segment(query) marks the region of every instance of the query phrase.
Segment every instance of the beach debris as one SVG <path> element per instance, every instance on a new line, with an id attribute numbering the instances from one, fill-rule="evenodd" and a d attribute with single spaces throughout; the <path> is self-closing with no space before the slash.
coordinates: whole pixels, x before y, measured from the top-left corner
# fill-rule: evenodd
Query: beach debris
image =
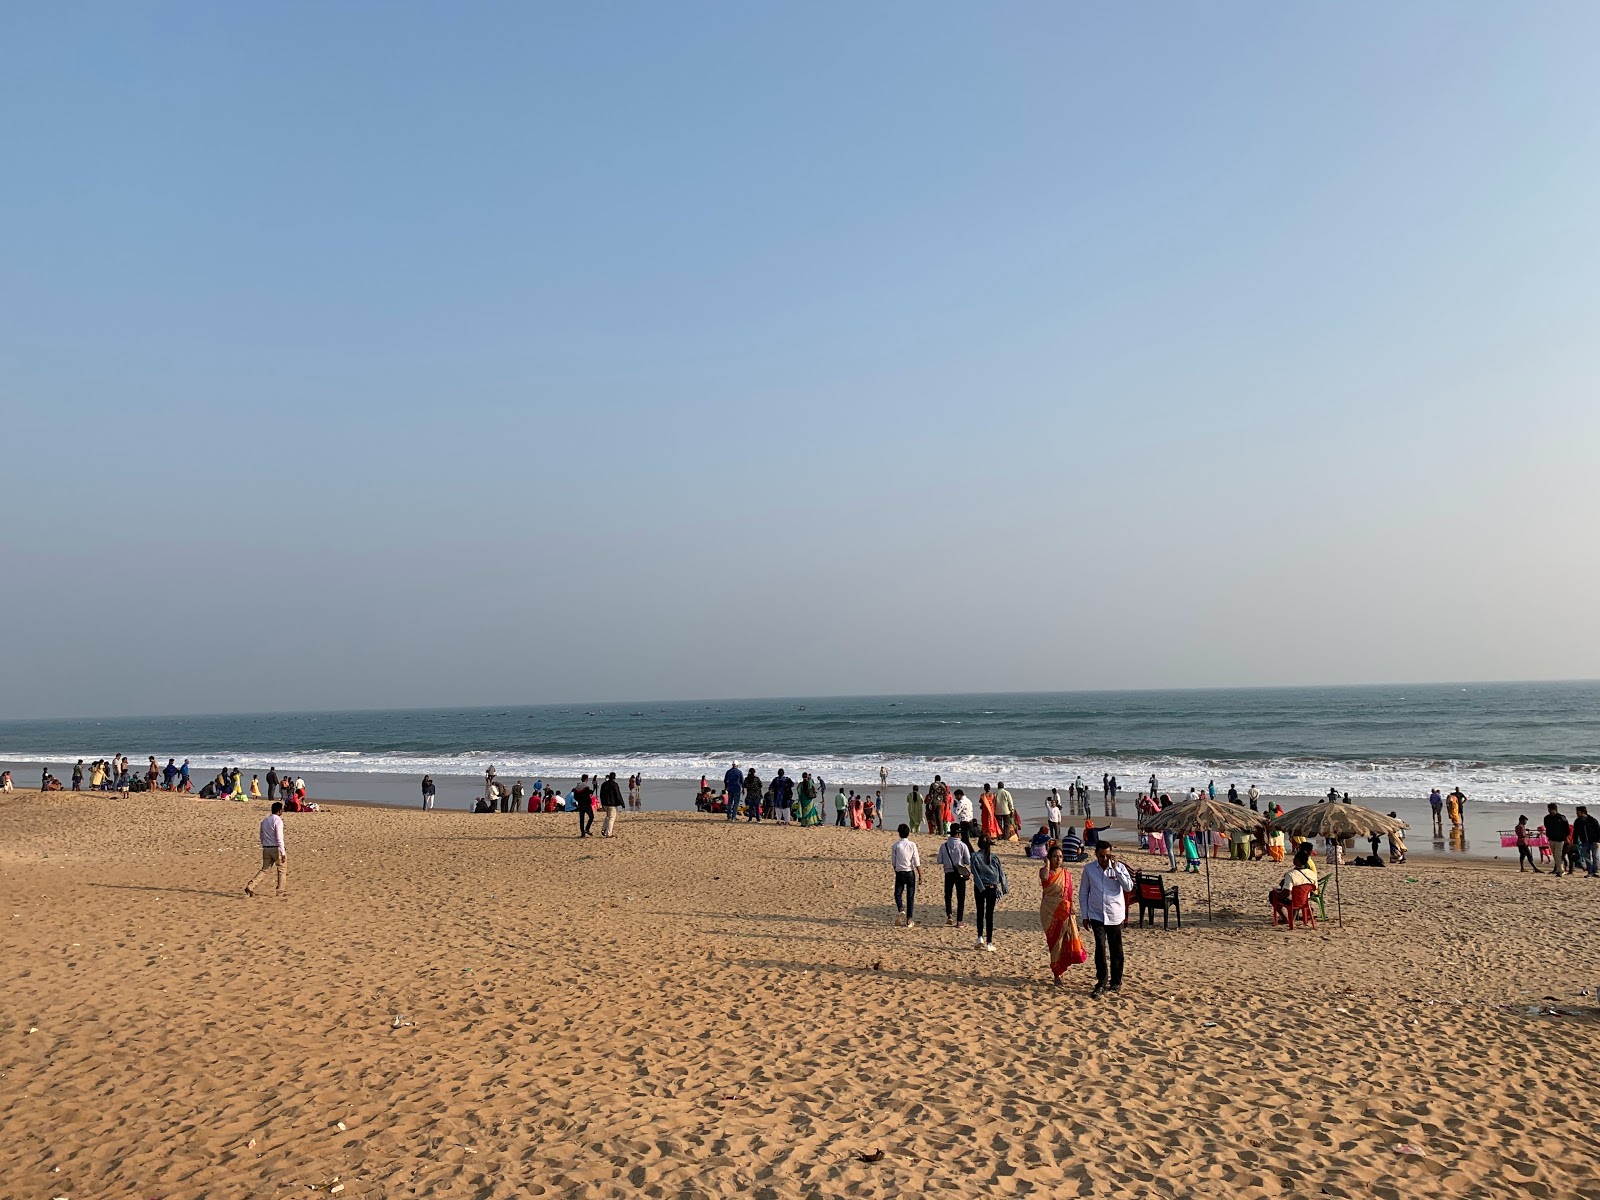
<path id="1" fill-rule="evenodd" d="M 344 1190 L 345 1186 L 343 1183 L 335 1183 L 328 1188 L 330 1195 L 335 1195 L 340 1193 Z"/>
<path id="2" fill-rule="evenodd" d="M 882 960 L 875 960 L 872 965 L 872 969 L 875 971 L 882 971 Z"/>
<path id="3" fill-rule="evenodd" d="M 1392 1147 L 1393 1152 L 1401 1156 L 1423 1158 L 1427 1157 L 1427 1153 L 1423 1148 L 1410 1144 L 1398 1144 Z"/>
<path id="4" fill-rule="evenodd" d="M 32 1034 L 39 1031 L 37 1026 L 30 1026 L 27 1031 L 28 1034 Z"/>
<path id="5" fill-rule="evenodd" d="M 252 1138 L 247 1142 L 246 1149 L 253 1149 L 257 1144 L 256 1139 Z"/>
<path id="6" fill-rule="evenodd" d="M 415 1023 L 396 1014 L 392 1019 L 391 1028 L 397 1029 L 405 1027 L 412 1027 Z"/>
<path id="7" fill-rule="evenodd" d="M 342 1132 L 346 1131 L 347 1127 L 345 1122 L 341 1120 L 336 1123 L 335 1126 L 336 1130 Z"/>
<path id="8" fill-rule="evenodd" d="M 881 1148 L 869 1153 L 858 1153 L 857 1157 L 860 1162 L 869 1164 L 881 1161 L 884 1157 L 884 1152 Z"/>
<path id="9" fill-rule="evenodd" d="M 1218 1022 L 1201 1022 L 1201 1028 L 1213 1028 L 1217 1027 Z"/>

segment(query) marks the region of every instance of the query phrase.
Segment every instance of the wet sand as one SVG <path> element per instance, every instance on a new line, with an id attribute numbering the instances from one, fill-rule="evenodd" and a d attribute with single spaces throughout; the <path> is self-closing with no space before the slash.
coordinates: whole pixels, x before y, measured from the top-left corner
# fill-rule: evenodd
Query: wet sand
<path id="1" fill-rule="evenodd" d="M 1034 865 L 1011 850 L 994 954 L 974 953 L 969 930 L 945 928 L 931 877 L 920 894 L 923 928 L 893 928 L 887 833 L 732 826 L 695 814 L 624 817 L 619 839 L 578 841 L 572 815 L 506 817 L 346 806 L 288 817 L 290 898 L 244 898 L 263 806 L 158 796 L 141 800 L 21 792 L 0 798 L 0 905 L 7 970 L 0 986 L 0 1196 L 213 1198 L 336 1194 L 351 1197 L 1081 1195 L 1223 1196 L 1600 1196 L 1600 1167 L 1589 1148 L 1595 1016 L 1583 951 L 1600 932 L 1600 881 L 1521 876 L 1501 864 L 1444 861 L 1344 873 L 1345 927 L 1290 933 L 1269 926 L 1264 896 L 1280 867 L 1214 862 L 1216 923 L 1201 920 L 1201 881 L 1182 874 L 1183 931 L 1129 928 L 1127 983 L 1119 1000 L 1090 1001 L 1091 968 L 1072 968 L 1066 990 L 1050 986 Z"/>

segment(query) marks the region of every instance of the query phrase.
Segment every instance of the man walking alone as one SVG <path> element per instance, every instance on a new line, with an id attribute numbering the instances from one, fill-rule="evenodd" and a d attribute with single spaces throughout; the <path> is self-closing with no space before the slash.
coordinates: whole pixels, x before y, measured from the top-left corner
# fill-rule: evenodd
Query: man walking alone
<path id="1" fill-rule="evenodd" d="M 261 868 L 245 887 L 245 895 L 254 897 L 256 884 L 271 870 L 276 871 L 276 894 L 280 897 L 286 896 L 286 849 L 282 819 L 283 803 L 273 802 L 270 813 L 260 824 L 259 837 L 262 854 Z"/>

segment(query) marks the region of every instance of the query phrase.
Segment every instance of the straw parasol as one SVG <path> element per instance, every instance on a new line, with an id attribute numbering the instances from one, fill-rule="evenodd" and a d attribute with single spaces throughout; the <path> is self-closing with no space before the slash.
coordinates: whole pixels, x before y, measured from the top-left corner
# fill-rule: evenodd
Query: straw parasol
<path id="1" fill-rule="evenodd" d="M 1141 818 L 1140 827 L 1143 831 L 1184 834 L 1192 831 L 1228 833 L 1253 830 L 1263 823 L 1263 815 L 1235 804 L 1216 801 L 1207 796 L 1201 796 L 1193 800 L 1185 800 L 1170 805 L 1160 811 Z M 1206 876 L 1208 919 L 1212 916 L 1211 883 L 1209 873 L 1209 846 L 1202 853 Z"/>
<path id="2" fill-rule="evenodd" d="M 1396 833 L 1410 827 L 1407 823 L 1362 806 L 1339 803 L 1321 802 L 1298 808 L 1271 821 L 1271 828 L 1292 836 L 1343 840 L 1358 837 Z M 1339 880 L 1339 854 L 1334 854 L 1334 873 L 1339 923 L 1342 927 L 1342 896 Z"/>

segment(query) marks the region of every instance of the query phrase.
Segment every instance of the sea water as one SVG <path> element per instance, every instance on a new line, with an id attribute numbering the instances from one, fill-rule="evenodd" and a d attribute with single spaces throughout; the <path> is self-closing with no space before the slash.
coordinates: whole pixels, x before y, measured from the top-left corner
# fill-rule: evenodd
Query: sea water
<path id="1" fill-rule="evenodd" d="M 0 722 L 0 761 L 67 763 L 125 753 L 138 765 L 148 756 L 190 758 L 199 776 L 220 766 L 407 775 L 474 775 L 493 763 L 502 778 L 569 778 L 596 769 L 659 779 L 719 778 L 734 759 L 768 777 L 777 767 L 818 772 L 831 784 L 874 785 L 884 767 L 893 786 L 927 781 L 937 772 L 957 785 L 1003 780 L 1015 788 L 1063 786 L 1079 775 L 1097 791 L 1103 772 L 1117 775 L 1124 795 L 1138 794 L 1153 772 L 1165 792 L 1230 783 L 1276 795 L 1320 795 L 1331 787 L 1363 799 L 1414 798 L 1458 786 L 1476 801 L 1600 803 L 1600 681 L 1552 683 L 1090 692 L 611 703 L 456 709 L 326 712 Z"/>

